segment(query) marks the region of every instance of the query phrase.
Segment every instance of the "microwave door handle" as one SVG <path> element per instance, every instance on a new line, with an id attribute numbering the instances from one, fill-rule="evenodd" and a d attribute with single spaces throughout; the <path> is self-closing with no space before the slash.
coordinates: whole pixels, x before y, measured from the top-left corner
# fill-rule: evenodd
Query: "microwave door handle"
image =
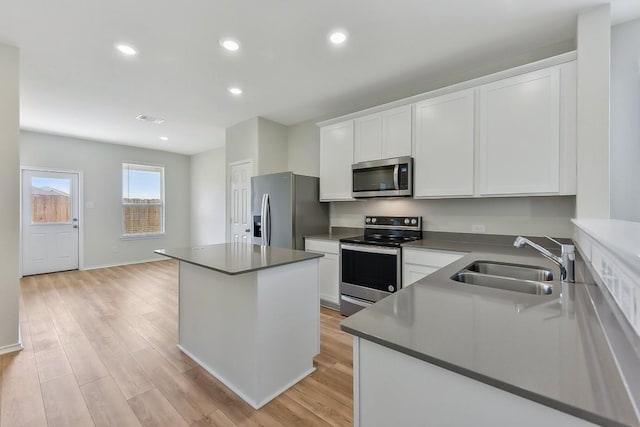
<path id="1" fill-rule="evenodd" d="M 394 173 L 393 171 L 394 181 L 394 186 L 395 190 L 399 190 L 399 164 L 396 164 L 394 167 Z"/>

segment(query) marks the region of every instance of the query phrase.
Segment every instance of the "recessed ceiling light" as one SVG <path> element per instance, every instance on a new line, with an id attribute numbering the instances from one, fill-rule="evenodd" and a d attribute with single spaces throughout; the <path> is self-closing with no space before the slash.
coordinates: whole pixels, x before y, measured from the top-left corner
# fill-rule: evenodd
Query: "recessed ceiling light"
<path id="1" fill-rule="evenodd" d="M 164 141 L 168 141 L 169 138 L 165 136 L 160 136 L 159 138 Z"/>
<path id="2" fill-rule="evenodd" d="M 347 38 L 347 36 L 346 32 L 342 31 L 334 31 L 329 35 L 329 39 L 332 43 L 337 45 L 341 44 L 345 42 Z"/>
<path id="3" fill-rule="evenodd" d="M 239 42 L 236 40 L 229 38 L 224 38 L 220 40 L 220 45 L 224 48 L 229 51 L 235 51 L 239 50 L 240 46 Z"/>
<path id="4" fill-rule="evenodd" d="M 236 95 L 241 95 L 243 92 L 240 88 L 236 87 L 229 87 L 228 90 L 231 94 Z"/>
<path id="5" fill-rule="evenodd" d="M 118 44 L 115 46 L 118 51 L 125 55 L 129 56 L 133 56 L 137 54 L 137 50 L 131 46 L 126 44 Z"/>

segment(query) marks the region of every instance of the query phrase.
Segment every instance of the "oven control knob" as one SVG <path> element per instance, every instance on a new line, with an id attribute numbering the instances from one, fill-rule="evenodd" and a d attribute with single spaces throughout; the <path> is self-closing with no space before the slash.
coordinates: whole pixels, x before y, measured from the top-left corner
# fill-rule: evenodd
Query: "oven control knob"
<path id="1" fill-rule="evenodd" d="M 371 218 L 371 222 L 374 223 L 378 222 L 376 221 L 378 220 L 374 217 L 375 218 Z"/>
<path id="2" fill-rule="evenodd" d="M 411 224 L 414 225 L 418 224 L 417 223 L 417 218 L 416 220 L 415 218 L 411 220 Z"/>
<path id="3" fill-rule="evenodd" d="M 371 222 L 371 218 L 367 217 L 366 216 L 365 221 L 366 223 L 370 223 Z"/>
<path id="4" fill-rule="evenodd" d="M 404 220 L 404 224 L 407 225 L 409 225 L 410 221 L 410 220 L 409 218 L 405 218 Z"/>
<path id="5" fill-rule="evenodd" d="M 389 292 L 393 292 L 395 291 L 395 287 L 392 285 L 388 285 L 388 290 Z"/>

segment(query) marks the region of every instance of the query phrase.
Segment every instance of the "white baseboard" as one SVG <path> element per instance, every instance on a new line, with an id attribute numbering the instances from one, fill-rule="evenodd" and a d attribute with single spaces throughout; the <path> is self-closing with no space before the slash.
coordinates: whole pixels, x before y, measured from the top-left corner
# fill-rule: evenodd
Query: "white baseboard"
<path id="1" fill-rule="evenodd" d="M 315 366 L 305 372 L 298 377 L 282 387 L 261 401 L 257 402 L 239 390 L 225 378 L 218 373 L 186 349 L 181 345 L 177 343 L 177 347 L 184 353 L 192 359 L 200 366 L 209 373 L 221 382 L 228 388 L 256 410 L 260 408 L 291 387 L 316 370 Z"/>
<path id="2" fill-rule="evenodd" d="M 21 342 L 1 347 L 0 348 L 0 355 L 6 354 L 23 350 L 23 346 Z"/>
<path id="3" fill-rule="evenodd" d="M 114 267 L 129 265 L 141 264 L 143 263 L 163 261 L 167 260 L 169 258 L 152 258 L 154 259 L 140 260 L 129 262 L 124 262 L 111 264 L 107 264 L 90 266 L 86 266 L 80 269 L 81 271 L 90 270 Z"/>

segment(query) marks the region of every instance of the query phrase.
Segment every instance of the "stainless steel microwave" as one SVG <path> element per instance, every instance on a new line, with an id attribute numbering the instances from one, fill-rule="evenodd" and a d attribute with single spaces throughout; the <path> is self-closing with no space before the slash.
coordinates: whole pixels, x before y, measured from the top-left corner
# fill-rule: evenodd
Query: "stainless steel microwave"
<path id="1" fill-rule="evenodd" d="M 379 160 L 356 163 L 352 165 L 352 197 L 357 198 L 388 197 L 411 197 L 413 194 L 413 157 L 402 157 Z"/>

